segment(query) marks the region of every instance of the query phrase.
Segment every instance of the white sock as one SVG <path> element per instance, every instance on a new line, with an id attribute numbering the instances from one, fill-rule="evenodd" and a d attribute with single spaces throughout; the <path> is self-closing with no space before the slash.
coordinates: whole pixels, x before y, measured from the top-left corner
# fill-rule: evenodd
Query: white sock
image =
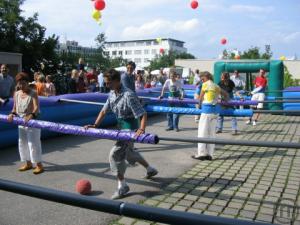
<path id="1" fill-rule="evenodd" d="M 118 189 L 119 189 L 124 186 L 126 185 L 125 179 L 121 180 L 118 180 Z"/>

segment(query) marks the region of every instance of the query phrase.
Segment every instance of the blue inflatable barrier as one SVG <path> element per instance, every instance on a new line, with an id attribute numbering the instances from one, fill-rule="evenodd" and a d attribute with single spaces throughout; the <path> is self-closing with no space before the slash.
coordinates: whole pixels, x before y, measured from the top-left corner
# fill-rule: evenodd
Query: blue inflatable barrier
<path id="1" fill-rule="evenodd" d="M 287 90 L 290 92 L 284 92 L 283 90 L 283 97 L 286 98 L 293 98 L 300 99 L 300 87 L 289 87 L 284 90 Z M 286 110 L 300 110 L 300 103 L 283 103 L 283 109 Z M 294 91 L 296 92 L 293 92 Z"/>

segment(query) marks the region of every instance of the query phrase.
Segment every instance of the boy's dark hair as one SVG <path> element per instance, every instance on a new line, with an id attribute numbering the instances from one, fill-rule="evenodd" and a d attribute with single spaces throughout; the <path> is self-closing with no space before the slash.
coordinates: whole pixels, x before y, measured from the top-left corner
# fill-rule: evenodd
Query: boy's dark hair
<path id="1" fill-rule="evenodd" d="M 134 70 L 136 68 L 136 66 L 135 62 L 131 61 L 130 60 L 127 64 L 127 66 L 130 65 L 133 67 Z"/>
<path id="2" fill-rule="evenodd" d="M 104 73 L 104 77 L 105 77 L 112 81 L 120 81 L 121 77 L 120 72 L 114 69 L 110 69 Z"/>

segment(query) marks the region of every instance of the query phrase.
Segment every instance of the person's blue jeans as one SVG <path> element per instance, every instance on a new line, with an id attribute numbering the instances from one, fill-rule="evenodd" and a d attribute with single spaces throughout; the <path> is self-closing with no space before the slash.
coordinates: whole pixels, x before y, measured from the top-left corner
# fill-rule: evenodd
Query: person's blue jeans
<path id="1" fill-rule="evenodd" d="M 167 113 L 168 127 L 168 128 L 173 129 L 178 129 L 179 118 L 179 114 Z"/>
<path id="2" fill-rule="evenodd" d="M 217 120 L 217 130 L 218 130 L 222 131 L 223 129 L 224 116 L 219 116 Z M 232 130 L 234 131 L 237 130 L 237 121 L 236 117 L 232 117 L 232 123 L 231 121 L 232 126 Z"/>

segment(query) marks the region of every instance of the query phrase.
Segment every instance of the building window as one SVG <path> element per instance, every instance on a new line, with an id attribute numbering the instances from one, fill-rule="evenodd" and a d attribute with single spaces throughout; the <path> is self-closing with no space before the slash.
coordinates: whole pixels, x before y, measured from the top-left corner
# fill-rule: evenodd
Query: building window
<path id="1" fill-rule="evenodd" d="M 114 43 L 114 47 L 119 47 L 119 43 Z"/>
<path id="2" fill-rule="evenodd" d="M 151 41 L 147 41 L 146 44 L 146 46 L 151 46 L 152 42 Z"/>
<path id="3" fill-rule="evenodd" d="M 112 51 L 112 55 L 115 56 L 117 55 L 117 51 Z"/>
<path id="4" fill-rule="evenodd" d="M 136 42 L 136 46 L 144 46 L 146 44 L 142 41 L 138 41 L 140 42 Z"/>
<path id="5" fill-rule="evenodd" d="M 134 54 L 138 55 L 142 54 L 142 50 L 136 50 L 135 49 Z"/>
<path id="6" fill-rule="evenodd" d="M 144 52 L 145 56 L 147 54 L 149 54 L 149 50 L 144 50 Z"/>
<path id="7" fill-rule="evenodd" d="M 144 63 L 149 63 L 150 60 L 148 58 L 144 58 Z"/>
<path id="8" fill-rule="evenodd" d="M 122 56 L 123 55 L 123 51 L 119 51 L 118 54 Z"/>
<path id="9" fill-rule="evenodd" d="M 125 46 L 130 47 L 134 46 L 134 42 L 129 42 L 125 43 Z"/>
<path id="10" fill-rule="evenodd" d="M 136 63 L 141 63 L 141 58 L 135 58 L 134 61 Z"/>
<path id="11" fill-rule="evenodd" d="M 154 54 L 158 53 L 157 52 L 157 50 L 156 49 L 152 49 L 151 53 Z"/>
<path id="12" fill-rule="evenodd" d="M 123 43 L 122 41 L 120 44 L 121 47 L 124 47 L 125 45 L 124 41 Z"/>
<path id="13" fill-rule="evenodd" d="M 125 55 L 131 55 L 132 53 L 132 51 L 130 50 L 126 50 L 125 53 Z"/>

